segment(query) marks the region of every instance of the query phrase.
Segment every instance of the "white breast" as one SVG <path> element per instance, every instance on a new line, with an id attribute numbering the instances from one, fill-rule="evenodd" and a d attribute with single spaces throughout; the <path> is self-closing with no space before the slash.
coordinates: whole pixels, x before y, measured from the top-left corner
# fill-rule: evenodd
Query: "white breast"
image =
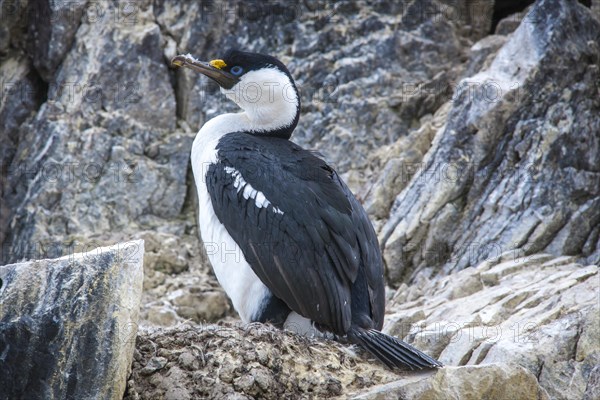
<path id="1" fill-rule="evenodd" d="M 191 157 L 193 171 L 199 198 L 199 225 L 201 236 L 216 277 L 232 301 L 234 307 L 244 322 L 251 322 L 263 305 L 263 300 L 270 294 L 269 290 L 256 275 L 246 260 L 241 250 L 218 219 L 215 214 L 206 184 L 206 174 L 210 165 L 217 161 L 217 152 L 215 148 L 219 140 L 228 130 L 229 120 L 219 125 L 212 122 L 227 115 L 223 115 L 206 123 L 198 134 L 193 145 Z"/>

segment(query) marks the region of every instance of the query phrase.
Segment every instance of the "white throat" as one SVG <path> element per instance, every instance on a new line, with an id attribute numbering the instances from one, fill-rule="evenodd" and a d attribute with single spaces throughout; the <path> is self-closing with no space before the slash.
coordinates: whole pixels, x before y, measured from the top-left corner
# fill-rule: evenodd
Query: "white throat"
<path id="1" fill-rule="evenodd" d="M 227 113 L 215 117 L 205 123 L 196 136 L 192 149 L 192 159 L 194 154 L 213 146 L 224 135 L 228 133 L 245 131 L 246 132 L 266 133 L 290 126 L 295 120 L 299 111 L 299 99 L 295 87 L 286 74 L 274 68 L 264 68 L 256 71 L 251 71 L 243 75 L 239 83 L 229 90 L 221 88 L 221 92 L 228 98 L 238 104 L 243 111 L 238 113 Z M 210 161 L 204 157 L 205 161 Z"/>
<path id="2" fill-rule="evenodd" d="M 229 90 L 221 88 L 221 92 L 229 99 L 235 102 L 244 111 L 239 114 L 238 122 L 243 125 L 244 129 L 257 132 L 275 130 L 288 126 L 293 123 L 298 111 L 299 99 L 294 85 L 286 74 L 274 68 L 264 68 L 259 70 L 249 72 L 243 75 L 239 83 Z"/>

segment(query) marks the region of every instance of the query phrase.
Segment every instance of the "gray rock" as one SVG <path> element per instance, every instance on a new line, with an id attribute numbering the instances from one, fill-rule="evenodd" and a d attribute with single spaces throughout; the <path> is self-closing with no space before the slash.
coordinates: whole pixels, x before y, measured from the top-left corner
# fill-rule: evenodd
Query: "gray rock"
<path id="1" fill-rule="evenodd" d="M 143 302 L 141 317 L 143 323 L 151 325 L 168 326 L 191 320 L 197 322 L 214 322 L 223 317 L 236 313 L 230 306 L 228 298 L 211 273 L 204 254 L 198 251 L 198 238 L 194 235 L 176 235 L 172 233 L 164 232 L 143 231 L 134 236 L 145 240 L 144 270 L 145 272 Z"/>
<path id="2" fill-rule="evenodd" d="M 369 158 L 369 163 L 367 169 L 356 171 L 366 175 L 378 176 L 377 180 L 371 184 L 367 184 L 361 194 L 365 201 L 364 207 L 372 217 L 379 219 L 385 219 L 388 215 L 396 197 L 410 182 L 412 178 L 418 171 L 418 167 L 422 162 L 425 155 L 431 147 L 433 139 L 439 129 L 443 128 L 449 108 L 448 104 L 439 108 L 432 117 L 425 117 L 421 127 L 417 130 L 412 131 L 406 136 L 401 138 L 391 145 L 383 146 L 372 154 Z M 349 184 L 359 185 L 362 179 L 351 172 L 345 175 Z"/>
<path id="3" fill-rule="evenodd" d="M 160 132 L 143 129 L 135 130 L 130 137 L 113 136 L 112 127 L 91 127 L 75 132 L 73 122 L 67 119 L 49 120 L 50 115 L 60 118 L 64 116 L 60 111 L 45 106 L 33 123 L 20 129 L 30 137 L 22 137 L 15 157 L 8 169 L 7 185 L 13 189 L 5 194 L 4 202 L 12 209 L 3 255 L 5 262 L 28 258 L 60 256 L 69 246 L 90 247 L 120 240 L 131 231 L 131 236 L 142 227 L 155 227 L 163 230 L 169 225 L 166 221 L 180 215 L 187 193 L 186 183 L 190 138 L 179 133 L 160 138 Z M 144 153 L 144 145 L 152 141 L 158 152 L 151 158 Z M 185 224 L 175 221 L 180 232 L 185 231 Z M 52 249 L 59 254 L 47 254 Z M 35 158 L 27 157 L 33 153 Z"/>
<path id="4" fill-rule="evenodd" d="M 496 26 L 495 30 L 495 34 L 500 35 L 508 35 L 515 31 L 524 19 L 532 17 L 534 15 L 530 15 L 531 7 L 528 7 L 523 10 L 510 15 L 500 20 Z"/>
<path id="5" fill-rule="evenodd" d="M 470 50 L 469 60 L 462 77 L 470 77 L 478 72 L 489 68 L 498 51 L 507 41 L 507 37 L 499 35 L 489 35 L 480 40 L 473 45 Z"/>
<path id="6" fill-rule="evenodd" d="M 161 326 L 174 326 L 178 318 L 177 314 L 172 308 L 170 309 L 164 306 L 154 305 L 148 307 L 146 314 L 146 319 L 149 323 L 149 324 Z"/>
<path id="7" fill-rule="evenodd" d="M 89 246 L 119 241 L 144 227 L 185 232 L 187 223 L 174 219 L 181 214 L 188 191 L 187 182 L 191 135 L 176 128 L 175 96 L 161 48 L 164 40 L 149 3 L 95 3 L 85 9 L 85 15 L 78 19 L 72 16 L 69 7 L 84 7 L 86 3 L 53 3 L 54 10 L 41 16 L 51 18 L 48 26 L 35 28 L 39 30 L 49 29 L 50 35 L 34 45 L 52 54 L 40 68 L 52 71 L 57 60 L 61 60 L 47 87 L 47 92 L 36 97 L 48 97 L 34 117 L 26 121 L 11 109 L 16 109 L 11 102 L 3 105 L 12 125 L 21 124 L 19 132 L 7 131 L 16 141 L 9 157 L 3 159 L 2 222 L 0 226 L 2 244 L 2 263 L 37 257 L 50 242 L 56 247 L 64 247 L 73 242 Z M 31 109 L 24 97 L 22 114 Z M 73 26 L 78 27 L 70 45 L 69 39 Z M 10 60 L 2 64 L 2 70 L 9 71 Z M 127 15 L 128 6 L 136 8 Z"/>
<path id="8" fill-rule="evenodd" d="M 404 398 L 409 399 L 416 398 L 424 400 L 442 399 L 455 400 L 502 399 L 510 399 L 549 400 L 548 394 L 538 384 L 534 375 L 520 367 L 499 363 L 477 366 L 457 367 L 447 367 L 440 370 L 433 376 L 427 376 L 404 379 L 374 388 L 364 393 L 351 398 L 358 400 L 381 400 L 393 398 Z"/>
<path id="9" fill-rule="evenodd" d="M 19 52 L 15 50 L 24 48 L 26 44 L 27 14 L 28 0 L 0 0 L 0 18 L 3 22 L 0 26 L 0 60 L 7 58 L 9 54 Z"/>
<path id="10" fill-rule="evenodd" d="M 550 257 L 546 254 L 513 259 L 509 253 L 471 268 L 467 268 L 443 278 L 420 280 L 418 297 L 414 299 L 396 294 L 389 305 L 384 331 L 401 337 L 440 359 L 447 366 L 477 365 L 482 366 L 499 363 L 516 364 L 528 370 L 552 399 L 582 398 L 593 376 L 592 371 L 600 359 L 600 344 L 598 336 L 600 310 L 598 304 L 597 292 L 600 277 L 597 265 L 584 266 L 573 263 L 574 257 Z"/>
<path id="11" fill-rule="evenodd" d="M 600 398 L 600 363 L 593 368 L 590 374 L 586 389 L 582 400 L 592 400 Z"/>
<path id="12" fill-rule="evenodd" d="M 11 161 L 15 151 L 18 140 L 18 130 L 21 124 L 29 118 L 36 110 L 39 107 L 41 99 L 41 82 L 36 77 L 32 70 L 30 65 L 25 58 L 21 56 L 8 59 L 1 64 L 0 71 L 0 80 L 2 87 L 0 106 L 0 139 L 3 144 L 0 154 L 0 165 L 5 166 Z"/>
<path id="13" fill-rule="evenodd" d="M 28 119 L 32 117 L 41 103 L 43 94 L 43 86 L 41 81 L 32 70 L 32 66 L 22 54 L 4 60 L 0 66 L 0 86 L 2 90 L 0 94 L 0 141 L 2 145 L 0 149 L 0 198 L 7 198 L 14 189 L 7 183 L 8 168 L 16 153 L 19 140 L 19 126 Z M 7 230 L 14 211 L 7 202 L 3 201 L 0 204 L 0 245 L 4 243 Z M 1 4 L 3 14 L 9 9 Z M 12 16 L 7 16 L 5 20 L 12 20 Z M 5 246 L 2 250 L 7 250 Z"/>
<path id="14" fill-rule="evenodd" d="M 201 13 L 194 6 L 189 9 L 186 30 L 179 45 L 180 52 L 190 52 L 204 58 L 215 58 L 227 47 L 239 47 L 251 51 L 267 51 L 280 57 L 286 63 L 297 80 L 303 105 L 303 114 L 292 139 L 300 144 L 317 148 L 342 172 L 364 169 L 370 152 L 403 136 L 422 117 L 433 112 L 450 97 L 450 83 L 458 78 L 464 59 L 458 21 L 466 14 L 455 11 L 454 6 L 428 0 L 421 5 L 400 4 L 396 9 L 382 1 L 371 4 L 364 2 L 339 4 L 317 3 L 312 9 L 301 3 L 274 2 L 263 5 L 236 5 L 232 2 L 210 6 Z M 192 71 L 177 72 L 179 113 L 195 130 L 207 119 L 227 110 L 235 110 L 235 106 L 217 94 L 217 87 Z M 272 26 L 273 35 L 264 35 L 262 29 L 265 25 Z M 223 23 L 227 23 L 234 36 L 222 31 Z M 171 7 L 171 12 L 162 13 L 176 19 L 178 14 Z M 352 148 L 353 157 L 346 157 L 347 148 Z"/>
<path id="15" fill-rule="evenodd" d="M 552 397 L 594 397 L 598 386 L 595 310 L 589 302 L 591 285 L 600 250 L 598 119 L 598 0 L 588 9 L 569 1 L 542 0 L 524 15 L 501 21 L 494 36 L 490 34 L 493 1 L 238 2 L 233 0 L 187 4 L 170 0 L 123 2 L 36 2 L 0 0 L 0 72 L 3 83 L 18 83 L 26 89 L 26 96 L 12 96 L 4 89 L 0 106 L 1 176 L 0 183 L 0 264 L 62 255 L 136 237 L 146 241 L 144 294 L 139 318 L 149 331 L 141 336 L 129 396 L 174 398 L 275 396 L 360 394 L 369 387 L 384 397 L 386 382 L 417 392 L 432 389 L 432 377 L 387 376 L 366 360 L 347 355 L 345 348 L 314 344 L 305 356 L 306 343 L 276 332 L 263 335 L 236 329 L 216 334 L 170 333 L 164 326 L 237 320 L 208 265 L 198 239 L 195 191 L 188 155 L 194 134 L 206 119 L 237 108 L 218 93 L 217 86 L 191 71 L 170 70 L 169 60 L 174 54 L 190 52 L 202 59 L 216 58 L 229 47 L 275 54 L 289 66 L 302 92 L 302 117 L 292 140 L 323 153 L 364 203 L 381 238 L 391 284 L 400 289 L 391 294 L 386 328 L 457 367 L 439 374 L 453 379 L 440 387 L 468 396 L 467 378 L 476 377 L 477 390 L 489 390 L 484 378 L 503 386 L 519 377 L 537 394 L 531 374 Z M 524 333 L 545 346 L 540 352 L 534 343 L 490 340 L 497 327 L 511 334 L 519 316 L 540 326 Z M 49 12 L 29 20 L 27 11 L 42 7 Z M 147 366 L 153 370 L 139 381 L 136 372 Z M 311 373 L 286 356 L 308 363 Z M 292 376 L 280 376 L 289 365 Z"/>
<path id="16" fill-rule="evenodd" d="M 40 76 L 48 83 L 52 80 L 57 69 L 73 43 L 74 36 L 80 24 L 86 8 L 86 2 L 58 2 L 47 0 L 28 2 L 27 7 L 27 17 L 28 31 L 27 38 L 28 52 Z M 102 2 L 96 5 L 101 6 Z"/>
<path id="17" fill-rule="evenodd" d="M 93 249 L 85 253 L 74 253 L 58 259 L 25 262 L 0 267 L 0 370 L 0 398 L 56 399 L 63 398 L 91 398 L 122 399 L 133 356 L 142 290 L 144 241 L 132 241 L 109 247 Z"/>
<path id="18" fill-rule="evenodd" d="M 524 21 L 499 51 L 488 69 L 462 81 L 453 100 L 453 106 L 443 131 L 439 131 L 427 159 L 408 186 L 396 197 L 390 216 L 381 233 L 389 279 L 397 283 L 432 265 L 442 265 L 445 273 L 474 265 L 485 259 L 517 248 L 525 255 L 543 251 L 558 255 L 579 255 L 585 262 L 596 263 L 600 258 L 598 235 L 600 220 L 600 145 L 598 137 L 600 104 L 596 94 L 600 70 L 593 62 L 600 54 L 600 22 L 593 18 L 588 9 L 574 2 L 548 0 L 537 2 L 530 12 L 536 17 Z"/>
<path id="19" fill-rule="evenodd" d="M 168 294 L 168 299 L 175 307 L 179 315 L 186 319 L 190 319 L 196 322 L 216 321 L 225 316 L 229 308 L 229 302 L 227 297 L 222 290 L 209 291 L 204 287 L 187 285 L 184 289 L 180 289 L 173 291 Z"/>

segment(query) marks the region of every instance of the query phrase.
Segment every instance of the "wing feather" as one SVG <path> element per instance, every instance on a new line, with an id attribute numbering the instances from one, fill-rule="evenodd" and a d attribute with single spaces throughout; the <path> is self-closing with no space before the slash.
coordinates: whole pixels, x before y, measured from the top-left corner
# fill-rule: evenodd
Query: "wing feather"
<path id="1" fill-rule="evenodd" d="M 206 181 L 216 215 L 239 246 L 252 269 L 271 291 L 294 311 L 340 334 L 345 334 L 351 325 L 351 290 L 360 267 L 382 270 L 381 259 L 375 261 L 373 267 L 363 265 L 375 259 L 368 250 L 377 240 L 364 211 L 334 171 L 323 161 L 311 153 L 284 139 L 262 138 L 242 133 L 224 135 L 217 147 L 219 161 L 208 168 Z M 269 204 L 259 206 L 253 197 L 244 198 L 244 188 L 235 188 L 235 178 L 231 175 L 232 168 L 238 171 L 245 183 L 264 195 Z M 371 299 L 372 306 L 379 307 L 379 299 Z"/>

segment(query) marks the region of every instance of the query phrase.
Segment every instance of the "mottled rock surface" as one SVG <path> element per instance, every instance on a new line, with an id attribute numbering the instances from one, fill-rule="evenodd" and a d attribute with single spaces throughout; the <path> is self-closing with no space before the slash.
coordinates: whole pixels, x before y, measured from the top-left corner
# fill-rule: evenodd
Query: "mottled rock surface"
<path id="1" fill-rule="evenodd" d="M 26 262 L 0 266 L 0 399 L 90 399 L 94 398 L 113 399 L 122 398 L 130 371 L 138 325 L 142 289 L 144 244 L 142 240 L 123 243 L 112 247 L 91 249 L 85 253 L 76 253 L 57 259 Z"/>
<path id="2" fill-rule="evenodd" d="M 556 257 L 546 254 L 517 257 L 508 253 L 444 278 L 430 280 L 424 277 L 410 287 L 400 286 L 389 302 L 384 331 L 401 338 L 440 359 L 447 366 L 440 371 L 425 373 L 393 373 L 359 350 L 335 342 L 307 339 L 263 325 L 198 325 L 142 332 L 138 340 L 132 377 L 127 398 L 194 398 L 200 396 L 223 398 L 229 396 L 271 398 L 307 396 L 323 397 L 354 396 L 361 399 L 383 399 L 391 397 L 430 399 L 558 399 L 593 398 L 598 389 L 597 366 L 600 362 L 600 276 L 597 265 L 585 266 L 575 263 L 573 257 Z"/>
<path id="3" fill-rule="evenodd" d="M 181 2 L 170 0 L 52 2 L 48 1 L 0 0 L 0 264 L 51 258 L 133 239 L 145 239 L 144 288 L 140 318 L 146 328 L 238 320 L 213 275 L 198 239 L 195 189 L 188 158 L 194 134 L 207 119 L 234 108 L 206 78 L 190 72 L 170 69 L 169 59 L 177 53 L 192 53 L 202 59 L 214 59 L 229 47 L 274 54 L 288 65 L 301 91 L 302 115 L 292 140 L 323 154 L 338 170 L 366 207 L 382 243 L 391 295 L 387 328 L 451 364 L 470 367 L 451 369 L 438 376 L 493 376 L 492 382 L 511 382 L 515 376 L 529 386 L 532 373 L 550 397 L 595 399 L 600 389 L 600 369 L 591 367 L 596 357 L 593 313 L 586 296 L 579 307 L 566 286 L 590 285 L 592 266 L 600 264 L 600 92 L 600 0 L 588 1 L 590 8 L 568 0 L 541 0 L 524 10 L 525 2 L 463 1 L 357 1 Z M 495 326 L 511 332 L 511 312 L 543 327 L 535 336 L 545 351 L 530 343 L 486 340 Z M 462 330 L 466 320 L 473 325 L 473 341 L 432 334 L 436 322 Z M 487 262 L 507 263 L 514 252 L 516 259 L 547 254 L 499 273 Z M 389 390 L 404 394 L 401 382 L 371 382 L 374 397 Z M 561 267 L 541 267 L 542 263 L 567 256 L 569 261 Z M 428 330 L 406 333 L 399 326 L 418 323 Z M 152 341 L 170 344 L 155 330 Z M 230 390 L 244 394 L 243 389 L 215 387 L 202 390 Z M 466 385 L 452 389 L 466 397 Z M 447 298 L 430 302 L 448 288 Z M 532 285 L 527 290 L 518 286 L 521 279 Z M 472 308 L 474 300 L 482 302 L 482 310 Z M 484 381 L 476 389 L 488 393 Z M 507 3 L 511 13 L 499 12 Z M 516 298 L 503 290 L 520 292 Z"/>
<path id="4" fill-rule="evenodd" d="M 373 360 L 368 360 L 364 354 L 356 354 L 353 349 L 330 341 L 308 339 L 261 324 L 238 326 L 228 324 L 197 327 L 182 326 L 159 332 L 144 332 L 138 338 L 131 379 L 125 399 L 177 399 L 182 400 L 200 398 L 228 399 L 335 398 L 372 399 L 402 398 L 476 400 L 481 398 L 498 399 L 549 399 L 538 383 L 535 376 L 521 367 L 512 367 L 502 363 L 463 367 L 448 367 L 440 370 L 415 373 L 393 372 Z"/>
<path id="5" fill-rule="evenodd" d="M 431 280 L 423 277 L 410 287 L 402 285 L 389 303 L 384 331 L 404 338 L 418 347 L 439 358 L 444 364 L 456 366 L 501 363 L 516 364 L 528 370 L 538 381 L 552 399 L 567 399 L 582 398 L 593 375 L 592 371 L 600 362 L 600 276 L 597 265 L 584 266 L 574 262 L 574 257 L 556 257 L 546 254 L 523 256 L 510 252 L 444 278 Z"/>
<path id="6" fill-rule="evenodd" d="M 459 82 L 446 123 L 437 133 L 432 146 L 422 164 L 418 165 L 409 184 L 396 198 L 388 219 L 381 232 L 389 278 L 393 283 L 414 278 L 415 272 L 425 270 L 430 274 L 459 270 L 513 249 L 521 249 L 525 255 L 543 251 L 558 255 L 579 255 L 587 263 L 597 263 L 600 259 L 600 132 L 600 99 L 598 95 L 600 44 L 600 24 L 586 8 L 574 2 L 548 0 L 537 2 L 517 29 L 499 49 L 489 66 Z"/>

